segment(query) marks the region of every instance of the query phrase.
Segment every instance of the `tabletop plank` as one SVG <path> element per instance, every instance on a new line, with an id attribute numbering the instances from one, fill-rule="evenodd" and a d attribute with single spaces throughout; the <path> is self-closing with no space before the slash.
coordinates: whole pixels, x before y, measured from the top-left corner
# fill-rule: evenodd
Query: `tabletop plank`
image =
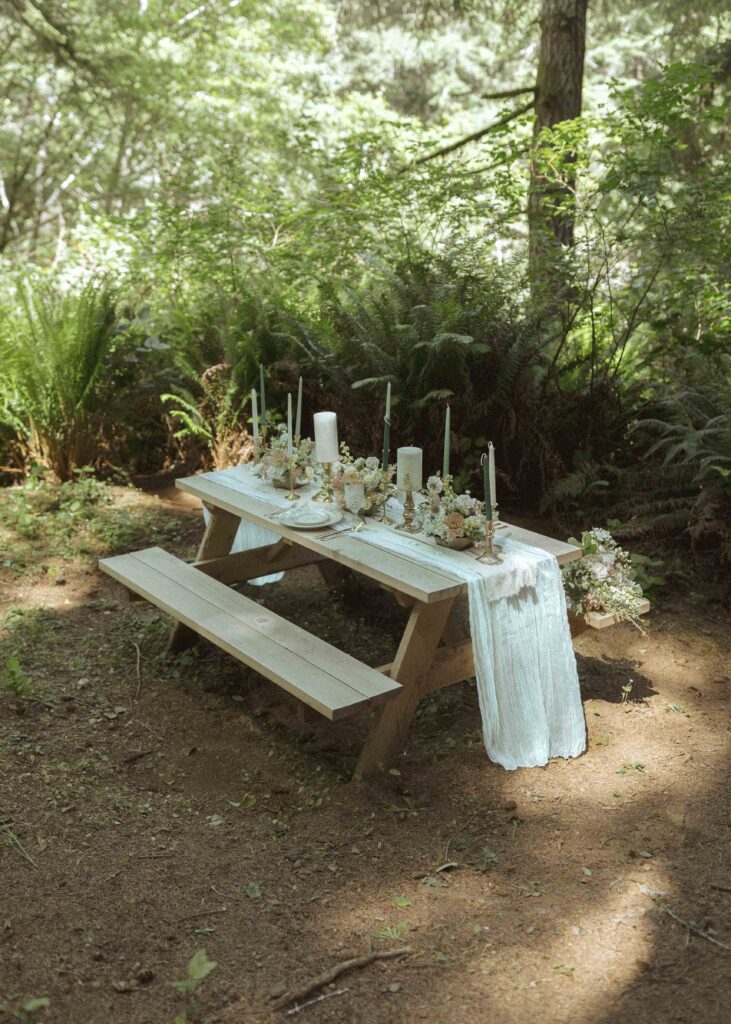
<path id="1" fill-rule="evenodd" d="M 176 480 L 176 486 L 197 497 L 206 505 L 223 509 L 259 525 L 278 535 L 365 575 L 386 586 L 426 603 L 431 603 L 455 596 L 466 590 L 466 584 L 458 577 L 450 575 L 448 571 L 421 564 L 416 560 L 372 544 L 358 534 L 348 533 L 333 536 L 331 527 L 320 531 L 295 530 L 268 516 L 282 508 L 276 501 L 268 501 L 266 490 L 260 495 L 249 494 L 221 482 L 221 474 L 217 473 L 216 481 L 207 474 Z M 555 557 L 560 564 L 580 558 L 582 553 L 578 547 L 508 523 L 510 538 L 546 551 Z M 303 496 L 310 492 L 302 490 Z M 234 472 L 241 473 L 241 467 Z"/>
<path id="2" fill-rule="evenodd" d="M 332 536 L 331 528 L 321 531 L 309 531 L 291 529 L 276 519 L 267 519 L 267 514 L 279 509 L 278 505 L 224 486 L 220 483 L 206 478 L 206 473 L 176 481 L 179 488 L 197 497 L 207 505 L 223 508 L 313 551 L 426 603 L 431 603 L 460 593 L 464 587 L 463 581 L 416 563 L 399 555 L 357 541 L 354 533 Z"/>

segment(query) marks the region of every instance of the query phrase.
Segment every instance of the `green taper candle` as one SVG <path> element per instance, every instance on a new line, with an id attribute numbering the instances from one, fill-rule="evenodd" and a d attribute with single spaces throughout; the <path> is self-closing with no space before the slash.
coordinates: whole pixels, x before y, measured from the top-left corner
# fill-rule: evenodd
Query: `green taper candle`
<path id="1" fill-rule="evenodd" d="M 481 457 L 481 463 L 483 471 L 484 498 L 485 502 L 485 510 L 487 516 L 492 505 L 492 501 L 490 488 L 489 471 L 489 462 L 487 454 L 483 453 Z"/>

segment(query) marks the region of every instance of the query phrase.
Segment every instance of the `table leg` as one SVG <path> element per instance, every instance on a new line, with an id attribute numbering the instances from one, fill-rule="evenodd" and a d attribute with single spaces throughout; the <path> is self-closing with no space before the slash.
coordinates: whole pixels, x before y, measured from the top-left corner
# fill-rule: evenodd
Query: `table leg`
<path id="1" fill-rule="evenodd" d="M 225 556 L 229 553 L 240 524 L 240 518 L 222 509 L 213 507 L 208 509 L 211 514 L 196 556 L 196 562 Z M 178 653 L 194 645 L 200 638 L 198 633 L 181 623 L 176 623 L 171 632 L 167 648 L 169 653 Z"/>
<path id="2" fill-rule="evenodd" d="M 376 770 L 404 748 L 419 696 L 422 683 L 431 667 L 454 601 L 450 598 L 433 604 L 415 603 L 390 672 L 391 677 L 402 684 L 401 692 L 381 708 L 370 731 L 355 770 L 355 777 L 359 778 Z"/>

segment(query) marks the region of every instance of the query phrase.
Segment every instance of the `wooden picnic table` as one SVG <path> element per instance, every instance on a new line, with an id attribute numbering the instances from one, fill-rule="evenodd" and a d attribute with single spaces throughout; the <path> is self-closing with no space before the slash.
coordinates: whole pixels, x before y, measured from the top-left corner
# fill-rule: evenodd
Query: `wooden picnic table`
<path id="1" fill-rule="evenodd" d="M 265 488 L 255 496 L 227 485 L 225 472 L 179 479 L 176 486 L 199 499 L 210 515 L 195 562 L 191 565 L 156 547 L 103 560 L 101 567 L 135 594 L 146 599 L 177 619 L 170 645 L 178 651 L 203 636 L 283 688 L 296 699 L 302 717 L 315 712 L 334 720 L 375 706 L 376 714 L 356 766 L 356 777 L 373 772 L 403 750 L 419 698 L 473 676 L 472 643 L 461 626 L 455 603 L 467 586 L 457 577 L 371 544 L 359 532 L 334 532 L 331 527 L 308 531 L 289 528 L 276 517 L 282 507 Z M 399 604 L 412 609 L 394 659 L 390 664 L 372 668 L 231 588 L 233 584 L 310 564 L 318 565 L 326 580 L 335 562 L 374 580 L 391 593 Z M 549 552 L 561 564 L 582 557 L 579 547 L 512 525 L 509 537 Z M 274 543 L 231 554 L 231 547 L 242 520 L 248 520 L 278 535 Z M 382 523 L 369 528 L 391 529 Z"/>

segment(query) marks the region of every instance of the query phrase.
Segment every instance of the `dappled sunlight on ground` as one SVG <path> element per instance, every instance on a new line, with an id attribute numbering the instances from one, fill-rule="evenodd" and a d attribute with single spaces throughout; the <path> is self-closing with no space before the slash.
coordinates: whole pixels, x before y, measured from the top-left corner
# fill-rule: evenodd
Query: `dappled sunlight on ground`
<path id="1" fill-rule="evenodd" d="M 342 976 L 330 997 L 302 1012 L 318 1024 L 472 1024 L 564 1023 L 725 1024 L 726 971 L 731 940 L 728 840 L 728 618 L 718 606 L 685 603 L 653 613 L 648 638 L 622 626 L 577 640 L 589 742 L 585 756 L 508 774 L 486 760 L 474 688 L 467 683 L 421 702 L 407 754 L 388 772 L 361 786 L 348 782 L 368 719 L 301 724 L 285 694 L 218 652 L 203 647 L 171 661 L 163 652 L 169 624 L 151 608 L 127 603 L 121 590 L 95 572 L 91 555 L 54 552 L 37 539 L 36 563 L 5 565 L 1 660 L 16 683 L 0 695 L 0 810 L 3 893 L 0 940 L 0 997 L 17 1006 L 30 997 L 48 996 L 47 1024 L 156 1024 L 173 1019 L 183 1004 L 168 982 L 184 978 L 190 957 L 202 948 L 218 965 L 199 990 L 196 1013 L 205 1024 L 277 1024 L 291 1018 L 271 1010 L 275 998 L 354 954 L 409 945 L 413 953 Z M 375 589 L 330 591 L 312 569 L 303 569 L 279 585 L 246 592 L 331 640 L 347 636 L 352 652 L 377 664 L 390 658 L 404 618 Z M 174 507 L 164 514 L 182 522 L 161 544 L 185 554 L 200 530 L 197 514 Z M 63 567 L 62 585 L 46 569 Z"/>

